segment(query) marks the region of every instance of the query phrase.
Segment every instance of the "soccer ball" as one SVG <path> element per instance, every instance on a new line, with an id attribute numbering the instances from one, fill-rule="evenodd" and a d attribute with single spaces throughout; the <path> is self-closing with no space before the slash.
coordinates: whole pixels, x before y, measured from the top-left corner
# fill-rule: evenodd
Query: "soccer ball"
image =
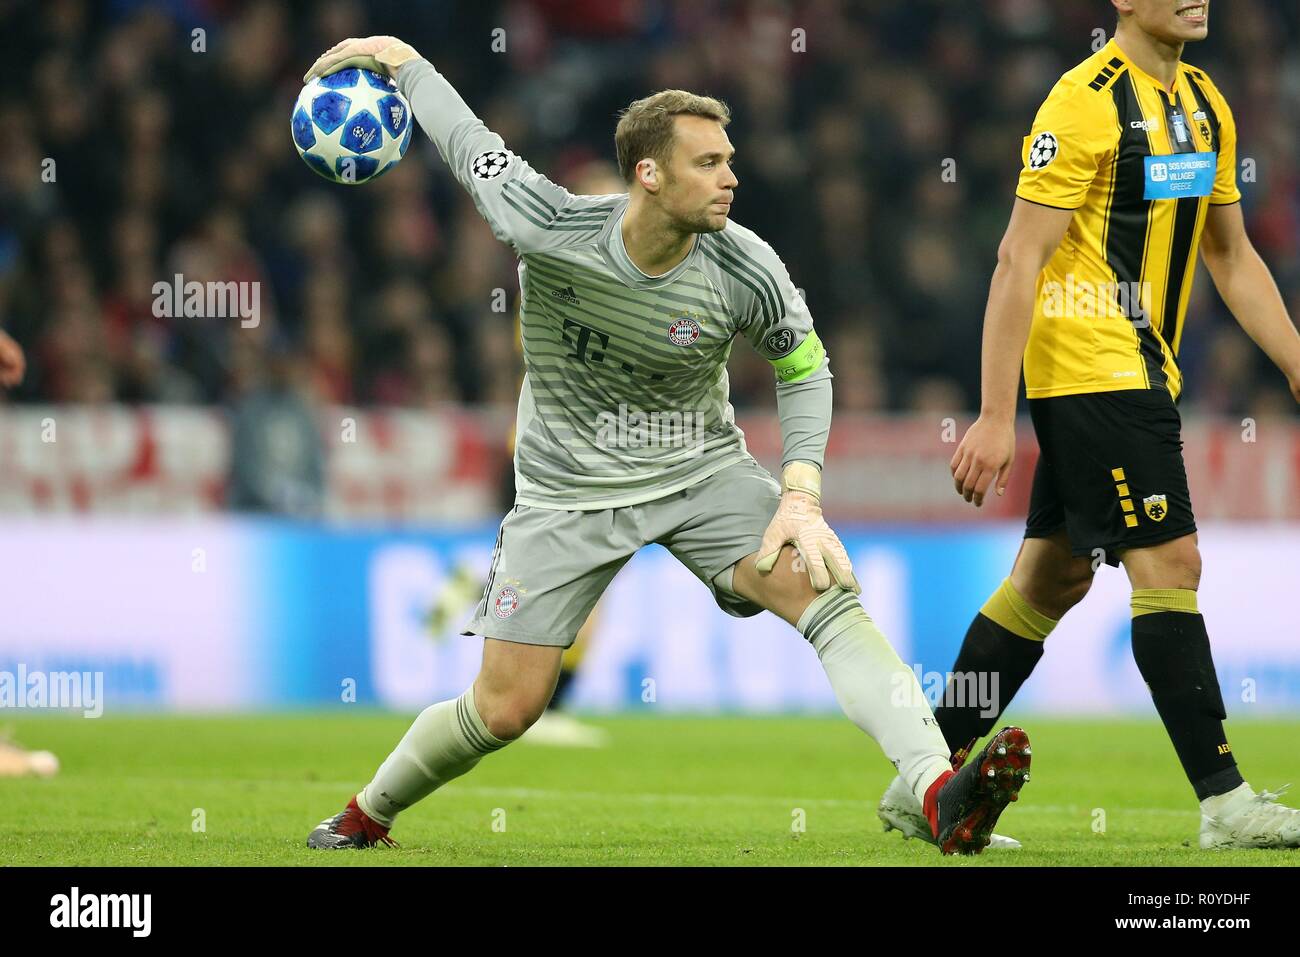
<path id="1" fill-rule="evenodd" d="M 396 165 L 408 148 L 412 131 L 409 103 L 391 79 L 379 73 L 359 68 L 347 68 L 326 76 L 315 78 L 303 88 L 295 104 L 291 119 L 292 137 L 299 154 L 312 169 L 333 183 L 360 184 L 377 178 Z"/>

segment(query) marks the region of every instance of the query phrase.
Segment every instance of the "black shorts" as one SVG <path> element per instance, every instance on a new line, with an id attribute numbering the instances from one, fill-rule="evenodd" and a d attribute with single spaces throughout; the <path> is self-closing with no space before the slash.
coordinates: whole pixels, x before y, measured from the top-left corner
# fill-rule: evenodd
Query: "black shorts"
<path id="1" fill-rule="evenodd" d="M 1029 407 L 1041 454 L 1034 474 L 1025 538 L 1045 538 L 1065 528 L 1074 555 L 1095 557 L 1099 548 L 1106 563 L 1117 566 L 1124 549 L 1154 545 L 1196 532 L 1182 452 L 1181 418 L 1168 392 L 1161 388 L 1085 394 L 1029 400 Z"/>

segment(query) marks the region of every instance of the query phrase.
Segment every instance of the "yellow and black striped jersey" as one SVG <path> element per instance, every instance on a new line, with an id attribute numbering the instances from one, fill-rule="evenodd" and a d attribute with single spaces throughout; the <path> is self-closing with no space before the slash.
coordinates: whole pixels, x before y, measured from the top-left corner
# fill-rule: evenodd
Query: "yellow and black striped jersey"
<path id="1" fill-rule="evenodd" d="M 1134 65 L 1112 39 L 1102 50 L 1062 76 L 1044 102 L 1025 141 L 1017 196 L 1030 202 L 1076 211 L 1063 241 L 1039 277 L 1033 322 L 1024 360 L 1027 396 L 1033 398 L 1130 389 L 1166 388 L 1176 400 L 1183 386 L 1177 358 L 1207 205 L 1237 203 L 1235 125 L 1226 101 L 1204 71 L 1180 63 L 1172 91 Z"/>

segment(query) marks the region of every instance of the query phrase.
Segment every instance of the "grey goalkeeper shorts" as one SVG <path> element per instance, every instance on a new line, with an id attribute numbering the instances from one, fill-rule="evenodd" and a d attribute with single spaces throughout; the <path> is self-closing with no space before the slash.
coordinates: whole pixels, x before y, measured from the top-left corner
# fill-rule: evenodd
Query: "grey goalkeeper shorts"
<path id="1" fill-rule="evenodd" d="M 721 587 L 714 580 L 742 558 L 756 551 L 780 501 L 780 485 L 751 458 L 727 467 L 684 490 L 641 504 L 595 511 L 556 510 L 515 504 L 500 526 L 487 583 L 472 620 L 461 633 L 529 644 L 569 647 L 600 596 L 624 564 L 643 546 L 654 542 L 665 547 L 710 589 L 718 605 L 731 616 L 744 618 L 758 614 L 763 608 L 728 591 L 730 575 Z"/>

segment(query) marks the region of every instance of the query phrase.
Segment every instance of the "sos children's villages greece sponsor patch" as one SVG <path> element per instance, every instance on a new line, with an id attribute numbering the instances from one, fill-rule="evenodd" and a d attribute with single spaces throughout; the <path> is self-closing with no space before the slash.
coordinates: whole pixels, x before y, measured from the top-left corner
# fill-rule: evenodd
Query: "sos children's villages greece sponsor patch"
<path id="1" fill-rule="evenodd" d="M 1144 158 L 1145 180 L 1144 200 L 1173 199 L 1208 196 L 1212 193 L 1217 165 L 1217 152 L 1150 156 Z"/>

